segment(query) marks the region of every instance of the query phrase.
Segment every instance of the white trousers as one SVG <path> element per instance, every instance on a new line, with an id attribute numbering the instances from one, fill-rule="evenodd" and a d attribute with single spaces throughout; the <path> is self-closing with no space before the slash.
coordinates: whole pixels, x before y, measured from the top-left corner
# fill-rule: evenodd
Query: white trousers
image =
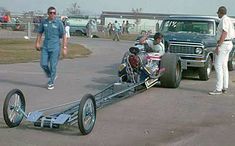
<path id="1" fill-rule="evenodd" d="M 223 43 L 222 44 L 219 48 L 219 52 L 218 55 L 215 55 L 215 63 L 214 65 L 216 73 L 216 78 L 217 80 L 216 85 L 216 89 L 217 91 L 221 91 L 223 89 L 227 89 L 229 84 L 229 80 L 228 65 L 227 67 L 228 62 L 229 54 L 232 49 L 233 46 L 232 41 L 228 41 Z"/>
<path id="2" fill-rule="evenodd" d="M 69 38 L 70 38 L 70 26 L 66 26 L 65 29 L 66 37 Z"/>

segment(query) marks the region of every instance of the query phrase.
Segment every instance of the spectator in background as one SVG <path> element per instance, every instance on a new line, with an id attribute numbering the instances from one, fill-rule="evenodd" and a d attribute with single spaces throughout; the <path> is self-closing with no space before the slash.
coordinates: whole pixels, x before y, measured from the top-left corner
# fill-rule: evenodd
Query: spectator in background
<path id="1" fill-rule="evenodd" d="M 113 30 L 113 26 L 111 22 L 109 22 L 107 28 L 109 37 L 110 36 L 112 36 Z"/>
<path id="2" fill-rule="evenodd" d="M 119 34 L 120 30 L 120 26 L 118 22 L 117 21 L 116 19 L 114 25 L 113 23 L 114 30 L 114 34 L 113 41 L 117 40 L 118 42 L 120 39 Z"/>
<path id="3" fill-rule="evenodd" d="M 34 32 L 37 32 L 39 24 L 41 23 L 41 18 L 42 20 L 41 16 L 37 16 L 33 18 L 34 30 Z"/>
<path id="4" fill-rule="evenodd" d="M 8 13 L 4 15 L 3 18 L 3 25 L 2 23 L 3 28 L 6 28 L 7 26 L 6 22 L 7 23 L 9 23 L 11 21 L 10 14 Z"/>
<path id="5" fill-rule="evenodd" d="M 129 34 L 129 28 L 130 26 L 128 21 L 127 19 L 125 27 L 126 29 L 126 33 Z"/>
<path id="6" fill-rule="evenodd" d="M 4 15 L 3 18 L 3 22 L 5 23 L 9 23 L 11 21 L 10 14 L 8 13 Z"/>
<path id="7" fill-rule="evenodd" d="M 87 37 L 91 37 L 91 23 L 90 25 L 89 20 L 86 25 L 86 33 Z"/>
<path id="8" fill-rule="evenodd" d="M 125 34 L 126 26 L 125 21 L 123 21 L 122 26 L 121 30 L 122 28 L 122 34 Z"/>
<path id="9" fill-rule="evenodd" d="M 91 37 L 93 37 L 95 32 L 97 32 L 97 23 L 95 19 L 90 19 L 87 24 L 86 27 L 87 31 L 86 29 L 87 33 L 87 37 L 93 38 Z"/>
<path id="10" fill-rule="evenodd" d="M 98 31 L 97 26 L 97 19 L 92 19 L 90 20 L 91 26 L 91 33 L 92 39 L 94 37 L 96 32 Z"/>
<path id="11" fill-rule="evenodd" d="M 21 25 L 20 27 L 20 22 L 19 18 L 16 18 L 15 21 L 15 30 L 20 30 L 21 28 L 20 29 Z"/>
<path id="12" fill-rule="evenodd" d="M 37 32 L 38 26 L 37 17 L 34 17 L 33 20 L 34 29 L 32 30 L 35 32 Z"/>
<path id="13" fill-rule="evenodd" d="M 159 22 L 156 23 L 155 31 L 158 32 L 160 27 Z"/>
<path id="14" fill-rule="evenodd" d="M 7 23 L 8 21 L 7 15 L 4 15 L 3 18 L 3 23 Z"/>
<path id="15" fill-rule="evenodd" d="M 71 38 L 70 37 L 70 27 L 68 17 L 62 17 L 62 21 L 65 29 L 65 34 L 67 39 Z"/>

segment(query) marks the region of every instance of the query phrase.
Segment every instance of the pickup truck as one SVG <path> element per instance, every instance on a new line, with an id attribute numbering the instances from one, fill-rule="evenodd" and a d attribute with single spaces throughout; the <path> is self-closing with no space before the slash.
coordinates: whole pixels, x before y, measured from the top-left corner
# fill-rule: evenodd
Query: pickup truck
<path id="1" fill-rule="evenodd" d="M 88 17 L 82 16 L 68 16 L 68 18 L 70 29 L 70 33 L 71 35 L 80 36 L 86 36 L 87 32 L 86 30 L 86 26 L 89 20 Z"/>
<path id="2" fill-rule="evenodd" d="M 164 19 L 162 23 L 160 28 L 160 32 L 164 34 L 164 41 L 165 47 L 167 52 L 174 53 L 178 54 L 180 56 L 181 60 L 182 67 L 184 70 L 193 69 L 197 71 L 199 76 L 199 80 L 208 80 L 210 76 L 212 69 L 214 61 L 215 55 L 215 50 L 217 42 L 216 37 L 216 30 L 219 23 L 219 18 L 211 16 L 191 16 L 170 16 Z M 235 45 L 229 55 L 228 67 L 229 71 L 234 70 L 235 60 Z M 235 41 L 233 38 L 233 44 Z"/>

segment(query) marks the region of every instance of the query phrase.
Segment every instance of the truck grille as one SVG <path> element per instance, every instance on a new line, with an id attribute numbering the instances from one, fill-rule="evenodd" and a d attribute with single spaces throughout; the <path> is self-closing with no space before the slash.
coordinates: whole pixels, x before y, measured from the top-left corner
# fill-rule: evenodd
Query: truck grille
<path id="1" fill-rule="evenodd" d="M 176 45 L 170 45 L 169 48 L 170 53 L 175 53 L 190 54 L 196 54 L 195 51 L 196 46 L 190 46 Z"/>

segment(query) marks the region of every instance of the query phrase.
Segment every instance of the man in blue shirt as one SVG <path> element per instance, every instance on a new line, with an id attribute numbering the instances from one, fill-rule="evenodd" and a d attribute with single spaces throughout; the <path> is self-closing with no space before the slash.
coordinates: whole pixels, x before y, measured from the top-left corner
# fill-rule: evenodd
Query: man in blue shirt
<path id="1" fill-rule="evenodd" d="M 63 41 L 62 45 L 63 47 L 63 55 L 67 55 L 67 44 L 64 27 L 62 22 L 60 19 L 56 19 L 56 9 L 53 7 L 49 7 L 48 10 L 48 18 L 42 21 L 40 25 L 39 25 L 37 38 L 35 44 L 35 46 L 36 50 L 41 51 L 41 57 L 40 64 L 45 73 L 48 78 L 48 89 L 50 90 L 54 89 L 54 82 L 56 78 L 56 70 L 60 54 L 61 43 L 60 40 L 61 38 Z M 42 47 L 41 46 L 42 36 L 44 33 L 44 37 L 45 36 Z"/>

